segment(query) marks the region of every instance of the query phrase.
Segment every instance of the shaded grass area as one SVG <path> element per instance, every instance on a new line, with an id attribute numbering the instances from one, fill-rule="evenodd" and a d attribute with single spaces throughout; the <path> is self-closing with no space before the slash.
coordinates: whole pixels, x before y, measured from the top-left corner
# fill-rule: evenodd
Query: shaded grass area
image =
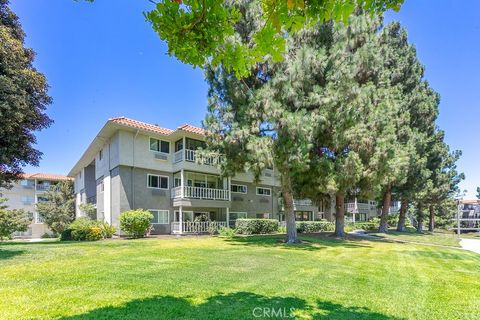
<path id="1" fill-rule="evenodd" d="M 69 242 L 29 243 L 14 243 L 0 244 L 0 319 L 256 319 L 259 314 L 266 318 L 286 318 L 291 313 L 298 319 L 459 319 L 480 315 L 479 289 L 480 285 L 480 255 L 454 249 L 358 239 L 342 240 L 319 235 L 302 235 L 303 245 L 288 245 L 281 242 L 282 235 L 231 238 L 193 237 L 173 239 L 119 240 L 84 243 Z"/>
<path id="2" fill-rule="evenodd" d="M 422 233 L 417 233 L 414 228 L 410 228 L 403 232 L 398 232 L 393 229 L 389 230 L 388 234 L 383 233 L 373 232 L 369 232 L 369 235 L 372 235 L 384 240 L 395 240 L 416 242 L 421 243 L 456 247 L 460 247 L 460 240 L 458 236 L 452 232 L 431 232 L 425 231 Z"/>

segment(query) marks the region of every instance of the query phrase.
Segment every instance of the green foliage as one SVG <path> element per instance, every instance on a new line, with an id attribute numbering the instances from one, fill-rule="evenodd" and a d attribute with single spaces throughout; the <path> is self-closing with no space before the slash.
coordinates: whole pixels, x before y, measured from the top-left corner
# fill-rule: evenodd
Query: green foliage
<path id="1" fill-rule="evenodd" d="M 231 238 L 235 235 L 235 229 L 234 229 L 227 227 L 221 227 L 218 232 L 220 237 Z"/>
<path id="2" fill-rule="evenodd" d="M 65 241 L 70 240 L 85 241 L 96 241 L 102 239 L 111 238 L 115 231 L 114 227 L 105 222 L 100 221 L 92 220 L 86 217 L 80 217 L 70 224 L 61 234 L 60 240 Z"/>
<path id="3" fill-rule="evenodd" d="M 352 229 L 370 231 L 377 230 L 378 228 L 378 222 L 357 222 L 353 224 L 354 223 L 348 223 L 347 226 L 348 227 Z"/>
<path id="4" fill-rule="evenodd" d="M 213 221 L 209 223 L 208 226 L 207 232 L 211 235 L 215 235 L 218 234 L 219 229 L 218 231 L 219 226 L 218 222 L 214 221 Z"/>
<path id="5" fill-rule="evenodd" d="M 108 238 L 112 238 L 113 234 L 116 232 L 116 228 L 113 226 L 104 221 L 103 221 L 99 223 L 99 226 L 102 232 L 102 236 L 104 239 Z"/>
<path id="6" fill-rule="evenodd" d="M 296 222 L 297 230 L 297 232 L 302 233 L 311 233 L 318 232 L 333 231 L 336 225 L 332 222 L 326 221 L 302 221 L 300 222 Z"/>
<path id="7" fill-rule="evenodd" d="M 17 231 L 23 232 L 27 230 L 31 222 L 31 219 L 28 213 L 23 210 L 16 210 L 18 209 L 9 210 L 5 208 L 0 208 L 0 240 L 5 239 L 10 239 L 12 234 Z"/>
<path id="8" fill-rule="evenodd" d="M 148 210 L 138 209 L 136 210 L 132 210 L 121 213 L 120 218 L 120 225 L 121 229 L 127 233 L 130 237 L 135 238 L 144 237 L 147 232 L 151 226 L 151 221 L 153 218 L 152 214 Z"/>
<path id="9" fill-rule="evenodd" d="M 40 237 L 43 239 L 55 238 L 57 237 L 53 234 L 51 234 L 47 232 L 46 232 Z"/>
<path id="10" fill-rule="evenodd" d="M 97 219 L 96 218 L 97 209 L 96 208 L 94 204 L 90 203 L 83 203 L 79 205 L 79 209 L 88 217 L 93 220 Z"/>
<path id="11" fill-rule="evenodd" d="M 279 225 L 278 220 L 274 219 L 237 219 L 235 225 L 235 229 L 236 233 L 249 235 L 254 234 L 267 234 L 274 233 L 278 231 Z"/>
<path id="12" fill-rule="evenodd" d="M 153 28 L 168 45 L 168 53 L 185 63 L 201 67 L 209 61 L 215 66 L 221 65 L 226 70 L 233 73 L 238 77 L 248 77 L 252 68 L 256 67 L 270 57 L 274 62 L 280 62 L 286 51 L 286 45 L 290 37 L 295 36 L 303 27 L 311 27 L 318 23 L 332 20 L 348 22 L 348 17 L 354 10 L 356 6 L 372 14 L 380 14 L 388 9 L 399 9 L 404 0 L 382 0 L 378 1 L 364 0 L 347 1 L 327 0 L 319 2 L 313 1 L 309 2 L 292 0 L 237 1 L 226 2 L 222 0 L 163 0 L 156 3 L 155 8 L 145 14 L 146 19 L 151 23 Z M 245 21 L 249 21 L 250 15 L 254 15 L 254 24 L 246 27 Z M 239 37 L 245 29 L 249 30 L 246 37 Z"/>
<path id="13" fill-rule="evenodd" d="M 9 8 L 7 0 L 0 0 L 0 82 L 1 86 L 0 97 L 0 188 L 8 185 L 14 180 L 19 179 L 22 172 L 22 167 L 26 165 L 38 165 L 42 153 L 33 147 L 37 140 L 33 132 L 49 127 L 52 121 L 45 112 L 46 107 L 53 101 L 47 94 L 48 84 L 43 74 L 39 73 L 33 65 L 35 54 L 34 50 L 24 47 L 24 40 L 25 36 L 17 15 Z"/>
<path id="14" fill-rule="evenodd" d="M 44 221 L 53 232 L 61 234 L 75 218 L 75 198 L 73 190 L 73 183 L 70 181 L 61 181 L 56 185 L 54 186 L 43 195 L 44 201 L 37 203 L 36 207 L 38 213 L 42 216 Z"/>

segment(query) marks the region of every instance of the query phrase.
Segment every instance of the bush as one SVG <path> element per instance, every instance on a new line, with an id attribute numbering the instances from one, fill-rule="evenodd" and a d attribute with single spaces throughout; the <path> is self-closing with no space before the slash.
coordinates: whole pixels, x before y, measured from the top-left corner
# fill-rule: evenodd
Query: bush
<path id="1" fill-rule="evenodd" d="M 111 238 L 114 232 L 115 232 L 115 228 L 107 223 L 90 219 L 85 217 L 81 217 L 72 222 L 67 229 L 62 232 L 60 240 L 67 241 L 65 240 L 90 241 L 95 241 L 106 238 Z"/>
<path id="2" fill-rule="evenodd" d="M 53 234 L 51 234 L 46 232 L 40 237 L 43 239 L 55 238 L 57 237 Z"/>
<path id="3" fill-rule="evenodd" d="M 229 238 L 233 237 L 235 234 L 235 230 L 231 228 L 227 227 L 221 227 L 218 232 L 220 237 L 224 237 Z"/>
<path id="4" fill-rule="evenodd" d="M 378 229 L 379 228 L 379 224 L 374 222 L 357 222 L 354 224 L 347 224 L 353 228 L 351 229 L 359 229 L 367 231 L 373 231 Z"/>
<path id="5" fill-rule="evenodd" d="M 237 219 L 235 225 L 237 234 L 266 234 L 278 232 L 279 224 L 278 220 L 274 219 Z"/>
<path id="6" fill-rule="evenodd" d="M 72 229 L 68 228 L 67 227 L 60 235 L 60 241 L 69 241 L 73 240 L 72 235 Z"/>
<path id="7" fill-rule="evenodd" d="M 132 210 L 123 212 L 120 216 L 120 223 L 121 229 L 125 231 L 128 235 L 134 238 L 144 237 L 147 232 L 150 228 L 153 217 L 150 212 L 142 209 L 138 209 L 136 210 Z"/>
<path id="8" fill-rule="evenodd" d="M 31 218 L 29 217 L 28 213 L 23 210 L 18 210 L 16 209 L 10 210 L 0 207 L 0 242 L 3 238 L 10 239 L 13 232 L 20 231 L 22 232 L 27 231 L 28 227 L 31 222 Z"/>
<path id="9" fill-rule="evenodd" d="M 102 232 L 102 228 L 98 226 L 93 225 L 88 229 L 85 240 L 90 241 L 95 241 L 99 240 L 103 238 Z"/>
<path id="10" fill-rule="evenodd" d="M 219 225 L 218 222 L 214 221 L 209 223 L 208 228 L 207 230 L 210 235 L 214 235 L 218 234 L 218 229 Z"/>
<path id="11" fill-rule="evenodd" d="M 108 238 L 112 238 L 113 234 L 115 233 L 116 229 L 114 226 L 112 226 L 106 222 L 102 222 L 99 224 L 99 228 L 100 226 L 102 232 L 102 236 L 104 239 Z"/>
<path id="12" fill-rule="evenodd" d="M 296 222 L 296 226 L 298 234 L 299 233 L 312 233 L 316 232 L 333 231 L 336 225 L 332 222 L 326 221 L 321 220 L 323 221 L 302 221 Z"/>

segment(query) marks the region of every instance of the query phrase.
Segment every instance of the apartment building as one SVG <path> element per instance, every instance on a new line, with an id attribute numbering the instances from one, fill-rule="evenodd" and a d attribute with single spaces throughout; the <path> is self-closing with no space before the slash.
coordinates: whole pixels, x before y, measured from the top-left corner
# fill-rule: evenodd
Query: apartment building
<path id="1" fill-rule="evenodd" d="M 44 200 L 44 195 L 45 191 L 49 190 L 52 185 L 54 185 L 60 181 L 68 180 L 72 180 L 72 178 L 63 175 L 42 173 L 36 173 L 32 174 L 23 174 L 22 179 L 14 183 L 10 189 L 0 189 L 0 197 L 8 200 L 4 204 L 8 206 L 8 209 L 22 209 L 31 214 L 32 222 L 26 232 L 18 232 L 14 234 L 14 236 L 21 237 L 28 237 L 37 238 L 46 233 L 51 233 L 40 215 L 36 210 L 36 204 Z"/>
<path id="2" fill-rule="evenodd" d="M 222 157 L 210 157 L 200 159 L 197 150 L 204 145 L 204 133 L 203 129 L 188 125 L 183 125 L 174 130 L 122 117 L 109 119 L 91 143 L 80 159 L 70 171 L 69 176 L 74 178 L 77 209 L 77 216 L 84 215 L 79 208 L 80 203 L 94 203 L 97 209 L 97 218 L 118 227 L 120 214 L 125 211 L 140 208 L 148 210 L 153 214 L 153 234 L 186 233 L 194 231 L 206 231 L 211 220 L 221 226 L 234 225 L 237 218 L 272 218 L 281 220 L 283 207 L 279 199 L 279 178 L 274 168 L 263 171 L 259 184 L 253 183 L 253 176 L 249 173 L 242 173 L 232 177 L 222 177 L 216 165 Z M 296 199 L 295 206 L 297 220 L 318 220 L 324 216 L 309 200 Z M 208 217 L 206 222 L 193 224 L 197 217 Z"/>

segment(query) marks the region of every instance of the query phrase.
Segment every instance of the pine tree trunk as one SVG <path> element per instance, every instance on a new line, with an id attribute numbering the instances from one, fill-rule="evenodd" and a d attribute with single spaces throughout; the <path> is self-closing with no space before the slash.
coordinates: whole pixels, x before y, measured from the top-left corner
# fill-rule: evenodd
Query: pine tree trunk
<path id="1" fill-rule="evenodd" d="M 391 190 L 391 186 L 389 185 L 384 193 L 383 199 L 383 203 L 380 222 L 379 228 L 379 232 L 383 233 L 387 233 L 388 231 L 388 218 L 389 210 L 391 202 L 391 198 L 392 194 Z"/>
<path id="2" fill-rule="evenodd" d="M 418 206 L 417 211 L 418 209 L 417 216 L 417 233 L 422 233 L 423 227 L 423 207 L 421 203 L 419 203 Z"/>
<path id="3" fill-rule="evenodd" d="M 429 210 L 429 223 L 428 230 L 431 232 L 435 231 L 434 230 L 435 214 L 433 205 L 430 205 Z"/>
<path id="4" fill-rule="evenodd" d="M 338 237 L 345 237 L 344 227 L 345 225 L 345 219 L 344 194 L 341 192 L 337 192 L 336 195 L 336 203 L 335 224 L 335 231 L 334 235 Z"/>
<path id="5" fill-rule="evenodd" d="M 406 198 L 402 198 L 401 203 L 401 205 L 399 213 L 399 218 L 396 231 L 403 232 L 405 231 L 405 224 L 406 214 L 408 206 L 408 201 Z"/>
<path id="6" fill-rule="evenodd" d="M 294 209 L 293 200 L 293 193 L 288 169 L 284 169 L 282 172 L 281 183 L 281 190 L 284 203 L 285 220 L 286 220 L 287 235 L 286 242 L 289 243 L 298 243 L 300 242 L 297 236 L 297 231 L 296 226 Z"/>

